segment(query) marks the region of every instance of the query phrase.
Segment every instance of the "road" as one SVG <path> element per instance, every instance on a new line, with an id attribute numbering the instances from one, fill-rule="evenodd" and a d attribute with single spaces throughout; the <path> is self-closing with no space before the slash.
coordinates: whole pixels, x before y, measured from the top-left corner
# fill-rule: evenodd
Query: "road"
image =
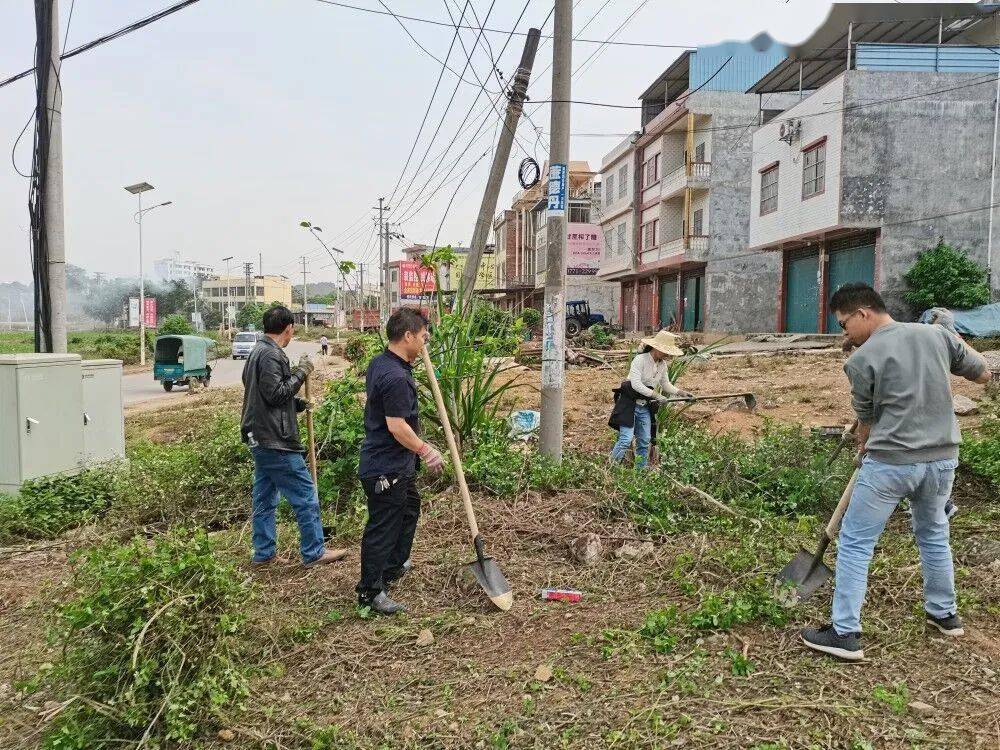
<path id="1" fill-rule="evenodd" d="M 123 376 L 123 389 L 124 403 L 126 407 L 145 402 L 164 399 L 185 399 L 188 388 L 179 386 L 169 393 L 164 390 L 160 382 L 154 380 L 150 371 Z M 228 358 L 212 362 L 211 388 L 235 385 L 240 384 L 245 360 L 235 360 Z M 304 352 L 313 356 L 318 355 L 319 345 L 315 342 L 307 342 L 292 341 L 285 351 L 293 363 L 299 359 Z"/>

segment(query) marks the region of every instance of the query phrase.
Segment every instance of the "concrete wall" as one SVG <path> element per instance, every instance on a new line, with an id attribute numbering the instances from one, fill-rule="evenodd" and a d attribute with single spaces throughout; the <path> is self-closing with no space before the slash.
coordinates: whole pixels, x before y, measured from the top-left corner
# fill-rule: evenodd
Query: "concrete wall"
<path id="1" fill-rule="evenodd" d="M 750 214 L 752 135 L 759 113 L 757 96 L 726 92 L 698 92 L 690 97 L 689 106 L 696 112 L 714 112 L 710 121 L 712 164 L 710 190 L 708 194 L 705 232 L 710 235 L 708 251 L 705 257 L 706 330 L 737 332 L 769 331 L 775 329 L 780 261 L 780 257 L 772 253 L 748 253 Z"/>
<path id="2" fill-rule="evenodd" d="M 592 313 L 601 313 L 610 323 L 617 323 L 619 319 L 620 283 L 615 282 L 601 282 L 594 276 L 567 276 L 566 301 L 585 299 L 590 303 Z"/>
<path id="3" fill-rule="evenodd" d="M 748 171 L 752 182 L 749 200 L 751 215 L 749 241 L 751 247 L 761 247 L 833 227 L 838 223 L 840 199 L 841 139 L 843 120 L 844 77 L 842 74 L 755 132 L 753 136 L 753 156 Z M 825 192 L 804 200 L 802 194 L 802 147 L 826 136 Z M 778 161 L 779 175 L 777 211 L 760 216 L 760 169 Z M 801 138 L 790 144 L 779 139 L 781 125 L 794 118 L 801 118 Z"/>
<path id="4" fill-rule="evenodd" d="M 890 98 L 896 101 L 860 106 L 844 114 L 842 222 L 859 226 L 882 226 L 878 285 L 897 316 L 912 313 L 901 298 L 906 286 L 902 276 L 912 265 L 919 253 L 936 245 L 939 236 L 985 266 L 989 210 L 971 210 L 989 206 L 995 87 L 995 79 L 972 73 L 950 74 L 852 71 L 846 75 L 845 102 L 849 106 Z M 954 217 L 940 215 L 960 211 Z M 995 273 L 994 287 L 1000 283 Z"/>

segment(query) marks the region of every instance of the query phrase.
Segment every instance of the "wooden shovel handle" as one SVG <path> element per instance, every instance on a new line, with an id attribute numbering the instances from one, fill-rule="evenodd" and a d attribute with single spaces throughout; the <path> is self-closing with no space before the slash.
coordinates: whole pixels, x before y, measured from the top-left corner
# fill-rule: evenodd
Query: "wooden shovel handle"
<path id="1" fill-rule="evenodd" d="M 308 453 L 310 469 L 314 485 L 318 488 L 317 475 L 317 468 L 313 416 L 310 404 L 306 411 L 306 422 L 308 442 Z M 306 402 L 310 402 L 310 376 L 307 376 L 304 382 L 304 394 Z"/>
<path id="2" fill-rule="evenodd" d="M 459 488 L 473 541 L 479 536 L 479 532 L 472 504 L 471 498 L 465 478 L 460 455 L 452 430 L 441 392 L 435 374 L 433 364 L 426 346 L 421 348 L 421 355 L 441 423 L 444 431 L 452 462 L 458 482 Z"/>
<path id="3" fill-rule="evenodd" d="M 848 506 L 859 475 L 859 469 L 855 469 L 826 527 L 826 537 L 832 541 L 838 533 L 841 521 Z"/>

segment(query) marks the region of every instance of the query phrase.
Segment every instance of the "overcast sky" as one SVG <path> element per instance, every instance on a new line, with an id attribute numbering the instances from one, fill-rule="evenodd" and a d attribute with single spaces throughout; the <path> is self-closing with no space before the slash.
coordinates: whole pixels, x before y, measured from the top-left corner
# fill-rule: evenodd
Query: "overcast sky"
<path id="1" fill-rule="evenodd" d="M 135 33 L 66 61 L 63 66 L 66 253 L 68 262 L 117 276 L 137 274 L 136 199 L 121 187 L 144 180 L 156 186 L 145 205 L 171 199 L 174 204 L 146 215 L 144 236 L 146 265 L 175 250 L 225 271 L 224 256 L 256 262 L 263 253 L 263 271 L 301 279 L 300 255 L 307 255 L 311 281 L 333 279 L 327 256 L 297 222 L 310 218 L 351 260 L 377 263 L 371 207 L 393 191 L 442 66 L 419 49 L 393 18 L 336 7 L 312 0 L 204 0 Z M 747 39 L 764 30 L 787 44 L 804 40 L 826 15 L 830 4 L 813 0 L 578 0 L 573 26 L 583 38 L 606 39 L 639 7 L 617 40 L 692 46 Z M 411 242 L 432 242 L 447 203 L 459 182 L 450 182 L 413 218 L 404 213 L 472 104 L 479 87 L 461 82 L 421 175 L 404 201 L 398 203 L 455 88 L 457 77 L 447 71 L 395 206 L 395 218 L 408 218 L 398 229 Z M 637 97 L 681 50 L 607 45 L 573 80 L 573 98 L 635 105 Z M 30 279 L 26 183 L 6 157 L 0 172 L 0 281 Z M 466 169 L 496 140 L 494 115 L 476 143 L 466 150 L 453 177 L 467 174 L 445 222 L 439 243 L 469 243 L 491 156 Z M 637 110 L 575 106 L 572 113 L 572 160 L 588 160 L 593 168 L 621 138 L 590 134 L 623 134 L 639 128 Z M 69 49 L 168 6 L 172 0 L 77 0 L 67 36 Z M 0 1 L 0 79 L 31 66 L 35 39 L 32 2 Z M 34 107 L 32 78 L 0 89 L 0 141 L 7 155 Z M 452 29 L 405 20 L 410 32 L 432 53 L 443 60 L 453 35 Z M 448 21 L 444 0 L 384 0 L 395 13 Z M 496 0 L 486 26 L 510 30 L 524 0 Z M 516 188 L 516 168 L 525 153 L 515 146 L 498 208 L 508 207 Z M 525 150 L 543 162 L 547 148 L 524 119 L 518 133 Z M 541 23 L 551 8 L 551 0 L 531 0 L 519 31 Z M 520 55 L 524 37 L 514 36 L 498 68 L 509 78 Z M 450 166 L 486 114 L 465 126 L 443 166 Z M 30 170 L 31 127 L 13 155 L 22 173 Z M 534 99 L 548 99 L 551 73 L 546 70 L 528 91 Z M 491 74 L 489 57 L 480 44 L 472 58 L 481 79 Z M 527 106 L 535 124 L 549 131 L 548 105 Z M 574 44 L 574 68 L 598 48 L 593 43 Z M 543 41 L 535 65 L 536 75 L 551 62 L 551 44 Z M 466 57 L 456 42 L 448 65 L 461 72 Z M 61 30 L 66 32 L 71 0 L 60 0 Z M 508 35 L 489 33 L 493 54 L 498 54 Z M 480 20 L 489 12 L 490 0 L 472 0 Z M 381 9 L 378 0 L 346 0 L 355 5 Z M 477 32 L 462 32 L 471 51 Z M 465 0 L 451 0 L 456 18 Z M 489 106 L 483 95 L 473 114 Z M 498 90 L 495 75 L 487 88 Z"/>

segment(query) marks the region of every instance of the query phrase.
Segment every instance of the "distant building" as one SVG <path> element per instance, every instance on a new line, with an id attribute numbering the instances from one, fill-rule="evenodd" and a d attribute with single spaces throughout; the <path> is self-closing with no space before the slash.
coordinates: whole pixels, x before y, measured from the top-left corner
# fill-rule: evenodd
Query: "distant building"
<path id="1" fill-rule="evenodd" d="M 451 248 L 457 257 L 453 263 L 443 265 L 439 270 L 442 291 L 457 291 L 470 253 L 470 247 L 452 245 Z M 478 290 L 494 289 L 497 285 L 497 280 L 494 250 L 493 245 L 487 245 L 480 263 L 474 288 Z M 403 250 L 405 259 L 411 261 L 418 261 L 423 254 L 432 250 L 432 246 L 417 244 Z"/>
<path id="2" fill-rule="evenodd" d="M 214 277 L 203 281 L 201 287 L 203 303 L 208 309 L 223 311 L 230 307 L 234 315 L 237 310 L 249 302 L 269 304 L 276 301 L 290 308 L 292 304 L 292 285 L 286 277 L 277 275 L 254 276 L 254 284 L 248 291 L 245 276 Z"/>
<path id="3" fill-rule="evenodd" d="M 496 286 L 502 290 L 501 304 L 517 313 L 525 307 L 541 308 L 544 294 L 545 260 L 547 241 L 547 184 L 548 167 L 546 163 L 541 170 L 543 178 L 532 188 L 518 192 L 513 200 L 511 209 L 501 211 L 494 219 L 493 228 L 496 241 Z M 569 191 L 567 212 L 568 226 L 566 297 L 568 301 L 582 300 L 588 302 L 593 313 L 601 313 L 610 323 L 619 321 L 619 285 L 599 280 L 597 276 L 605 238 L 600 226 L 602 185 L 586 161 L 570 161 L 568 171 Z"/>
<path id="4" fill-rule="evenodd" d="M 214 275 L 215 271 L 212 266 L 193 260 L 182 260 L 179 252 L 174 252 L 171 257 L 158 259 L 154 263 L 154 277 L 162 282 L 181 281 L 192 285 L 197 279 Z"/>

